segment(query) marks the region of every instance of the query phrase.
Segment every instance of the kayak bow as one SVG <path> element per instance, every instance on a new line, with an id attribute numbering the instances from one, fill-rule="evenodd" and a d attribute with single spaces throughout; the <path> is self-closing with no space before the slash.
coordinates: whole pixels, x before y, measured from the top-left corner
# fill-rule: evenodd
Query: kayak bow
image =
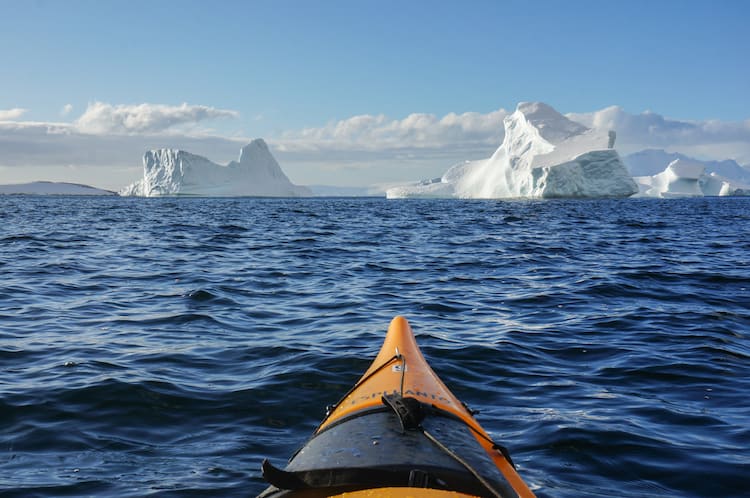
<path id="1" fill-rule="evenodd" d="M 262 467 L 264 479 L 272 485 L 259 495 L 263 498 L 336 496 L 353 498 L 374 497 L 534 497 L 533 493 L 517 473 L 506 449 L 492 441 L 464 404 L 455 397 L 432 370 L 421 353 L 406 318 L 398 316 L 392 320 L 381 350 L 367 371 L 346 395 L 331 409 L 303 448 L 293 455 L 285 469 L 281 470 L 265 460 Z"/>

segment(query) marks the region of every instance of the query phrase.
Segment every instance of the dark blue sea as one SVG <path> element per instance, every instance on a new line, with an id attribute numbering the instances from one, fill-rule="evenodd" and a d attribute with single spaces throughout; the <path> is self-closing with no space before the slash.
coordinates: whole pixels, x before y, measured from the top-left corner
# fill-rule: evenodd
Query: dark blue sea
<path id="1" fill-rule="evenodd" d="M 461 400 L 481 412 L 476 416 L 492 437 L 508 446 L 520 473 L 540 497 L 750 497 L 750 199 L 535 201 L 402 201 L 379 199 L 233 199 L 4 196 L 0 204 L 0 497 L 96 496 L 107 497 L 253 496 L 264 488 L 259 465 L 266 456 L 279 466 L 304 442 L 331 405 L 359 378 L 378 350 L 389 322 L 396 314 L 407 316 L 432 367 Z"/>

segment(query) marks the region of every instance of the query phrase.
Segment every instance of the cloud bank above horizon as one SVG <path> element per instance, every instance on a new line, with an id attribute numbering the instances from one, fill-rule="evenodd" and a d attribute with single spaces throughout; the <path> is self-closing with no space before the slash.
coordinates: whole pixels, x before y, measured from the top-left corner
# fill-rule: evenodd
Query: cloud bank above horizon
<path id="1" fill-rule="evenodd" d="M 499 144 L 503 136 L 503 119 L 509 114 L 503 108 L 488 113 L 466 112 L 461 114 L 449 113 L 442 117 L 425 113 L 413 113 L 402 119 L 391 119 L 383 115 L 360 115 L 329 123 L 323 126 L 285 132 L 278 140 L 282 147 L 293 149 L 314 150 L 325 149 L 358 150 L 427 149 L 431 148 L 440 149 L 451 147 L 466 148 L 476 146 L 484 147 Z"/>
<path id="2" fill-rule="evenodd" d="M 239 118 L 239 112 L 200 105 L 190 105 L 186 103 L 176 106 L 143 103 L 138 105 L 113 105 L 101 102 L 95 102 L 88 105 L 87 109 L 74 123 L 77 131 L 90 134 L 136 134 L 159 133 L 182 126 L 193 126 L 203 121 L 222 118 Z"/>
<path id="3" fill-rule="evenodd" d="M 103 186 L 118 188 L 136 179 L 140 172 L 142 154 L 152 148 L 181 148 L 219 162 L 235 159 L 240 147 L 254 138 L 217 133 L 205 126 L 215 120 L 239 120 L 240 112 L 203 105 L 182 104 L 174 106 L 159 104 L 115 105 L 95 101 L 75 120 L 64 122 L 38 122 L 21 120 L 28 110 L 19 107 L 0 111 L 0 183 L 54 178 L 33 178 L 34 174 L 47 173 L 55 168 L 65 168 L 64 174 L 95 175 L 116 183 Z M 400 119 L 379 115 L 362 114 L 299 130 L 287 130 L 265 138 L 291 178 L 298 184 L 335 183 L 336 179 L 352 185 L 358 180 L 362 186 L 414 180 L 443 171 L 454 162 L 488 157 L 503 141 L 503 120 L 510 112 L 501 108 L 487 113 L 469 112 L 444 114 L 414 113 Z M 706 159 L 735 159 L 741 164 L 750 164 L 750 121 L 689 121 L 672 119 L 650 111 L 632 115 L 616 105 L 592 112 L 566 114 L 569 118 L 590 127 L 617 130 L 617 149 L 623 154 L 650 148 L 658 148 Z M 101 186 L 100 180 L 75 177 L 77 181 Z M 347 175 L 335 174 L 348 170 Z"/>
<path id="4" fill-rule="evenodd" d="M 0 109 L 0 122 L 5 121 L 11 121 L 19 119 L 19 118 L 28 111 L 26 109 L 18 108 L 3 110 Z"/>

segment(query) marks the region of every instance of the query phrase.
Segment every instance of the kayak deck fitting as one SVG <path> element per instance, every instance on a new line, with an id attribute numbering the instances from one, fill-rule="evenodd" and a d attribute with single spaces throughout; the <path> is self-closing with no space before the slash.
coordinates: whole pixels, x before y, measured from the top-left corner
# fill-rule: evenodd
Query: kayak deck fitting
<path id="1" fill-rule="evenodd" d="M 307 443 L 293 455 L 285 469 L 279 469 L 265 459 L 262 466 L 263 476 L 270 485 L 258 498 L 311 498 L 334 496 L 354 498 L 371 497 L 478 497 L 527 498 L 535 496 L 516 471 L 507 450 L 494 442 L 474 418 L 469 409 L 453 395 L 432 370 L 421 353 L 409 324 L 405 318 L 398 316 L 392 320 L 380 352 L 363 376 L 337 404 L 332 407 Z"/>

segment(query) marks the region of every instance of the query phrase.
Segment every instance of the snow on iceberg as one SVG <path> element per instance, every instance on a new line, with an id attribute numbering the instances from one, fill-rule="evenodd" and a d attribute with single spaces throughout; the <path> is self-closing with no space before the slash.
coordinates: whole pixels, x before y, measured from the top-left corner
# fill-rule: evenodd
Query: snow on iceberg
<path id="1" fill-rule="evenodd" d="M 232 161 L 226 166 L 222 166 L 202 157 L 185 151 L 173 149 L 161 149 L 148 151 L 143 157 L 144 175 L 142 179 L 121 190 L 120 195 L 149 197 L 154 196 L 185 195 L 208 196 L 244 196 L 295 197 L 310 196 L 311 192 L 307 188 L 292 184 L 273 156 L 264 140 L 256 139 L 241 149 L 239 161 Z"/>
<path id="2" fill-rule="evenodd" d="M 426 197 L 486 198 L 544 198 L 627 197 L 639 191 L 614 148 L 614 132 L 605 133 L 587 128 L 566 118 L 547 104 L 536 102 L 519 104 L 515 112 L 504 119 L 505 137 L 502 144 L 489 159 L 460 163 L 450 168 L 442 177 L 413 184 L 394 187 L 387 191 L 387 198 Z"/>
<path id="3" fill-rule="evenodd" d="M 705 164 L 699 161 L 679 158 L 670 162 L 664 171 L 655 175 L 635 177 L 639 190 L 638 197 L 659 197 L 663 198 L 686 197 L 719 196 L 750 195 L 750 187 L 725 178 L 715 173 L 705 174 Z"/>

